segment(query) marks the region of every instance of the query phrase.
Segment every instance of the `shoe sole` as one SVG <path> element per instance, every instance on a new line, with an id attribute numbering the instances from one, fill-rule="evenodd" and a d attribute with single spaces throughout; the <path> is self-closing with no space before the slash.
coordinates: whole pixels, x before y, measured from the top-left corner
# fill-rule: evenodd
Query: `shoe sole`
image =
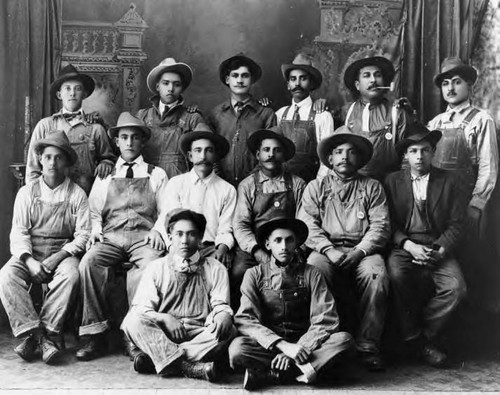
<path id="1" fill-rule="evenodd" d="M 62 354 L 60 350 L 54 350 L 53 352 L 47 355 L 43 355 L 43 359 L 42 357 L 43 362 L 49 365 L 56 363 L 61 355 Z"/>

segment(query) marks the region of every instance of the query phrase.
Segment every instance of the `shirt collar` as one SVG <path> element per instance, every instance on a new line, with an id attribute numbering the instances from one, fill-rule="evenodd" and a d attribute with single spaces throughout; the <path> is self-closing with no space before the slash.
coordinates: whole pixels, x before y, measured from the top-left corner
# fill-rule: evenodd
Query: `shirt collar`
<path id="1" fill-rule="evenodd" d="M 127 162 L 120 156 L 117 161 L 115 166 L 118 168 L 124 166 L 125 163 L 134 163 L 139 166 L 143 164 L 144 162 L 143 156 L 141 154 L 140 156 L 135 159 L 135 160 L 131 162 Z"/>
<path id="2" fill-rule="evenodd" d="M 300 108 L 307 108 L 312 106 L 312 99 L 310 95 L 298 103 L 297 103 L 292 100 L 292 106 L 294 109 L 296 105 L 297 106 Z"/>
<path id="3" fill-rule="evenodd" d="M 328 174 L 336 181 L 340 183 L 347 183 L 354 180 L 358 178 L 358 172 L 356 172 L 350 177 L 346 179 L 339 177 L 336 172 L 332 169 L 329 169 Z"/>
<path id="4" fill-rule="evenodd" d="M 240 102 L 232 98 L 230 99 L 231 105 L 234 108 L 236 104 L 236 103 Z M 250 98 L 249 96 L 246 100 L 242 101 L 243 105 L 243 106 L 250 102 Z"/>
<path id="5" fill-rule="evenodd" d="M 281 272 L 285 271 L 288 272 L 292 272 L 296 271 L 300 263 L 300 259 L 297 259 L 297 254 L 295 254 L 292 260 L 285 266 L 281 266 L 273 256 L 271 260 L 270 265 L 271 271 L 276 272 Z"/>
<path id="6" fill-rule="evenodd" d="M 422 176 L 418 176 L 413 174 L 410 171 L 410 178 L 412 181 L 416 181 L 423 180 L 428 181 L 429 179 L 430 172 Z"/>
<path id="7" fill-rule="evenodd" d="M 194 254 L 187 258 L 182 257 L 176 254 L 173 254 L 172 259 L 174 266 L 175 271 L 192 273 L 198 270 L 199 265 L 201 260 L 201 256 L 199 251 L 196 251 Z M 185 262 L 189 259 L 189 263 Z"/>
<path id="8" fill-rule="evenodd" d="M 54 189 L 50 188 L 46 183 L 42 175 L 40 178 L 40 188 L 47 193 L 54 193 L 67 187 L 70 181 L 68 177 L 65 177 L 64 181 Z"/>
<path id="9" fill-rule="evenodd" d="M 207 185 L 214 179 L 216 175 L 214 169 L 206 178 L 202 179 L 201 179 L 195 171 L 194 167 L 189 171 L 188 175 L 188 179 L 192 185 L 196 184 L 197 182 L 201 182 Z"/>
<path id="10" fill-rule="evenodd" d="M 370 110 L 375 108 L 381 105 L 387 106 L 388 102 L 389 102 L 387 98 L 385 96 L 381 98 L 380 99 L 380 100 L 374 103 L 365 102 L 361 97 L 358 100 L 358 101 L 362 107 L 364 107 L 369 104 L 369 108 Z"/>
<path id="11" fill-rule="evenodd" d="M 67 110 L 63 107 L 61 111 L 61 114 L 80 114 L 83 118 L 84 112 L 82 108 L 79 109 L 79 110 L 72 112 Z"/>
<path id="12" fill-rule="evenodd" d="M 258 179 L 260 183 L 263 183 L 271 180 L 277 182 L 284 182 L 284 176 L 283 172 L 278 176 L 273 178 L 271 177 L 266 176 L 262 171 L 263 170 L 259 170 L 259 177 Z"/>
<path id="13" fill-rule="evenodd" d="M 465 100 L 464 102 L 453 108 L 451 108 L 448 104 L 446 111 L 447 112 L 458 113 L 462 113 L 471 106 L 470 100 Z"/>
<path id="14" fill-rule="evenodd" d="M 245 106 L 246 107 L 250 107 L 253 109 L 255 109 L 257 107 L 257 103 L 251 95 L 245 102 L 244 100 Z M 234 100 L 230 98 L 229 100 L 225 102 L 222 106 L 222 110 L 226 111 L 234 108 L 233 105 L 232 100 Z M 237 101 L 234 101 L 234 105 L 236 102 Z"/>

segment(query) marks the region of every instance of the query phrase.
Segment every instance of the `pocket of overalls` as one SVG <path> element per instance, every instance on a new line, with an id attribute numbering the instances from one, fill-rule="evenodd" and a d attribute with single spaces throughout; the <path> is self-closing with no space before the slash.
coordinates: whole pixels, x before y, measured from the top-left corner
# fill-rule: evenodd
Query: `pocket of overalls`
<path id="1" fill-rule="evenodd" d="M 78 133 L 72 140 L 71 143 L 72 148 L 76 151 L 78 157 L 78 161 L 73 168 L 77 174 L 79 172 L 75 169 L 80 169 L 79 173 L 87 174 L 93 172 L 94 164 L 94 156 L 96 147 L 94 141 L 92 140 L 89 132 L 86 131 Z"/>
<path id="2" fill-rule="evenodd" d="M 364 204 L 365 196 L 364 192 L 357 190 L 356 194 L 354 199 L 346 204 L 345 205 L 344 210 L 346 217 L 344 226 L 347 236 L 351 236 L 354 238 L 361 237 L 365 233 L 368 226 L 368 214 L 365 208 Z"/>

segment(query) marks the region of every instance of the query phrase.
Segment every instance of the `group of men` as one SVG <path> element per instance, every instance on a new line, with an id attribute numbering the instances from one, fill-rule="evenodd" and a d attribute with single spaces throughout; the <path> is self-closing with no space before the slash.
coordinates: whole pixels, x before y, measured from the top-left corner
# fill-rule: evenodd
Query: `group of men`
<path id="1" fill-rule="evenodd" d="M 356 349 L 360 361 L 371 371 L 385 370 L 381 347 L 390 290 L 404 343 L 427 363 L 438 368 L 447 364 L 447 355 L 438 348 L 437 337 L 467 291 L 458 259 L 466 229 L 480 229 L 498 171 L 498 152 L 493 119 L 485 112 L 470 105 L 469 94 L 477 75 L 473 68 L 454 58 L 445 59 L 435 81 L 449 107 L 426 127 L 408 120 L 404 111 L 386 99 L 385 89 L 395 75 L 391 61 L 378 56 L 357 60 L 347 67 L 343 81 L 356 98 L 347 113 L 345 124 L 335 131 L 330 112 L 317 110 L 309 94 L 322 84 L 322 74 L 303 53 L 281 69 L 293 102 L 276 113 L 254 99 L 249 89 L 263 75 L 259 64 L 240 53 L 220 63 L 220 80 L 230 91 L 229 100 L 215 107 L 205 119 L 196 106 L 186 106 L 182 96 L 194 76 L 190 66 L 167 57 L 147 75 L 147 86 L 154 94 L 151 106 L 133 115 L 125 111 L 108 131 L 82 110 L 82 102 L 94 89 L 93 79 L 68 65 L 52 85 L 51 94 L 62 102 L 61 111 L 40 121 L 34 131 L 28 154 L 27 183 L 16 197 L 11 235 L 11 258 L 0 271 L 0 298 L 9 317 L 14 336 L 20 340 L 14 351 L 28 362 L 40 356 L 48 364 L 56 362 L 61 350 L 56 341 L 78 298 L 81 302 L 78 360 L 87 361 L 105 354 L 115 308 L 109 292 L 113 270 L 126 264 L 129 311 L 121 324 L 129 355 L 136 372 L 186 376 L 216 381 L 221 361 L 228 358 L 232 369 L 245 369 L 244 387 L 253 390 L 269 380 L 312 382 L 334 369 Z M 37 313 L 29 292 L 33 282 L 47 285 L 41 310 Z"/>

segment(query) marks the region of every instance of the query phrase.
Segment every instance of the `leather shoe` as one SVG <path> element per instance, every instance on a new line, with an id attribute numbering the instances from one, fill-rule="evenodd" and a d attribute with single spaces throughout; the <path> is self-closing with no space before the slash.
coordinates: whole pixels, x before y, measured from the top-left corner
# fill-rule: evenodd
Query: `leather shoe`
<path id="1" fill-rule="evenodd" d="M 155 367 L 153 362 L 149 356 L 141 351 L 139 351 L 134 357 L 133 362 L 134 370 L 139 373 L 142 374 L 151 374 L 156 373 Z"/>
<path id="2" fill-rule="evenodd" d="M 214 362 L 198 362 L 182 361 L 180 366 L 182 374 L 186 377 L 204 380 L 211 382 L 214 382 L 218 380 L 218 373 Z"/>
<path id="3" fill-rule="evenodd" d="M 253 391 L 261 388 L 267 385 L 277 384 L 280 380 L 280 375 L 276 372 L 272 370 L 246 369 L 245 371 L 243 383 L 243 389 L 249 391 Z"/>
<path id="4" fill-rule="evenodd" d="M 360 352 L 360 358 L 361 362 L 365 367 L 368 371 L 375 372 L 380 372 L 385 371 L 385 364 L 382 358 L 378 352 Z"/>
<path id="5" fill-rule="evenodd" d="M 422 347 L 420 353 L 421 359 L 430 366 L 437 368 L 445 368 L 447 364 L 448 360 L 447 355 L 432 345 L 431 344 L 427 344 Z"/>
<path id="6" fill-rule="evenodd" d="M 32 333 L 27 336 L 23 338 L 23 340 L 13 349 L 20 357 L 29 362 L 33 361 L 37 355 L 38 345 L 39 345 L 34 335 Z"/>
<path id="7" fill-rule="evenodd" d="M 47 364 L 52 364 L 57 362 L 58 358 L 61 354 L 61 352 L 54 342 L 45 335 L 41 335 L 39 340 L 39 344 L 42 355 L 42 360 Z"/>
<path id="8" fill-rule="evenodd" d="M 89 361 L 95 359 L 104 354 L 104 343 L 102 335 L 90 335 L 85 343 L 76 353 L 76 358 L 81 361 Z"/>
<path id="9" fill-rule="evenodd" d="M 125 353 L 129 356 L 130 361 L 134 361 L 136 356 L 143 352 L 131 341 L 126 338 L 124 338 Z"/>

